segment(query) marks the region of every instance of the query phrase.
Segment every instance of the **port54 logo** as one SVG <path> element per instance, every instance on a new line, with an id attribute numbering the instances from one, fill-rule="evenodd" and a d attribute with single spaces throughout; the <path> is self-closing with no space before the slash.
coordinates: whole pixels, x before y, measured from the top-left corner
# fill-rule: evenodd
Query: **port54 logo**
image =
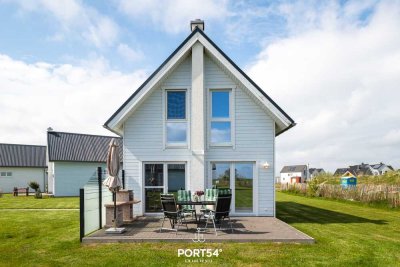
<path id="1" fill-rule="evenodd" d="M 219 257 L 219 255 L 222 251 L 222 249 L 217 249 L 204 248 L 200 249 L 178 249 L 178 257 L 195 258 L 206 258 Z"/>

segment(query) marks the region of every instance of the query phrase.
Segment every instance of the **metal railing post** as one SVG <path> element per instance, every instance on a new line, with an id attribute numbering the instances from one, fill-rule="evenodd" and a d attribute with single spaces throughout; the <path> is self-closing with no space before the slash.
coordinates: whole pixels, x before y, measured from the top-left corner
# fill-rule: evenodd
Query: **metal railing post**
<path id="1" fill-rule="evenodd" d="M 125 189 L 125 170 L 122 170 L 122 188 Z"/>
<path id="2" fill-rule="evenodd" d="M 98 181 L 99 199 L 99 207 L 98 205 L 99 211 L 99 229 L 103 228 L 102 227 L 102 168 L 100 167 L 98 167 Z"/>
<path id="3" fill-rule="evenodd" d="M 82 188 L 80 188 L 80 242 L 82 242 L 82 240 L 85 234 L 85 228 L 84 211 L 85 207 L 84 206 L 84 189 Z"/>

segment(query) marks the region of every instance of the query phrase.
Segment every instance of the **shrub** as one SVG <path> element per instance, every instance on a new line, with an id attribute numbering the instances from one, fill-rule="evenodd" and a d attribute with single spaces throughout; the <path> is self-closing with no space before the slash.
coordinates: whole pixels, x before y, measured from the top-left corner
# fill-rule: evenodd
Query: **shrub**
<path id="1" fill-rule="evenodd" d="M 39 190 L 40 186 L 36 181 L 32 181 L 28 184 L 29 186 L 30 187 L 36 192 Z"/>

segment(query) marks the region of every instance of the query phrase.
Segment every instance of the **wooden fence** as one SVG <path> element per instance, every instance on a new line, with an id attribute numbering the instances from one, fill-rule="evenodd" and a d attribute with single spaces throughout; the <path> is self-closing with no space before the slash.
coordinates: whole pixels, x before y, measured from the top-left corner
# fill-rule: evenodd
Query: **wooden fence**
<path id="1" fill-rule="evenodd" d="M 292 184 L 286 183 L 288 184 L 281 184 L 280 189 L 282 191 L 287 191 L 310 196 L 323 197 L 335 199 L 340 199 L 356 201 L 367 203 L 384 203 L 391 207 L 395 208 L 400 207 L 400 186 L 396 185 L 377 185 L 361 184 L 347 188 L 344 188 L 340 185 L 322 184 L 309 186 L 309 184 L 301 183 L 296 183 Z"/>

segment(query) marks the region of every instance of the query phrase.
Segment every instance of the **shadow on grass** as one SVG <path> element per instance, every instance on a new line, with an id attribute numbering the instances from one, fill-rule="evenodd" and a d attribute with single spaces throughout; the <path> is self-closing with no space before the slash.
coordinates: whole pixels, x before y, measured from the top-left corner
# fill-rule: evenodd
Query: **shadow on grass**
<path id="1" fill-rule="evenodd" d="M 276 202 L 277 210 L 277 217 L 282 220 L 289 224 L 294 223 L 315 223 L 320 224 L 343 223 L 371 223 L 380 225 L 388 223 L 384 220 L 373 220 L 357 216 L 319 208 L 313 206 L 305 205 L 294 202 L 290 202 L 288 201 L 284 202 Z"/>

